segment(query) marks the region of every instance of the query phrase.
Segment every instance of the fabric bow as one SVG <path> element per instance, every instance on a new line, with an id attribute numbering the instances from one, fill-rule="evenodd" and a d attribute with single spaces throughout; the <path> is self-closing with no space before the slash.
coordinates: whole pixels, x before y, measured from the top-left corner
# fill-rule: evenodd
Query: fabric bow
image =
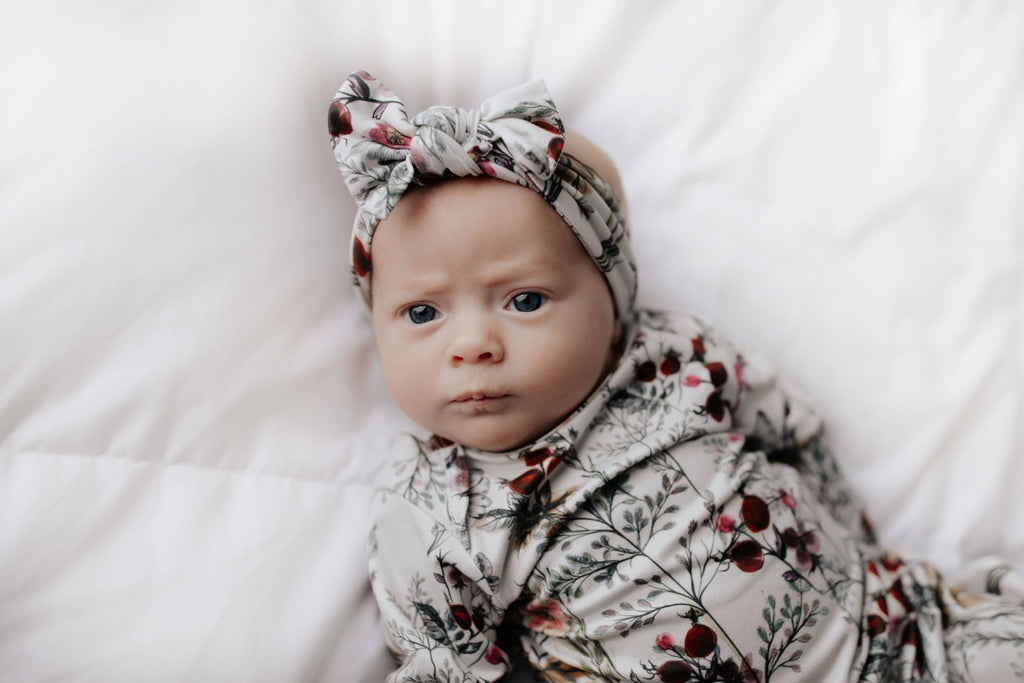
<path id="1" fill-rule="evenodd" d="M 354 283 L 368 306 L 370 302 L 371 245 L 374 231 L 412 184 L 425 184 L 439 178 L 486 175 L 522 185 L 539 193 L 567 223 L 606 278 L 621 317 L 631 311 L 636 289 L 636 274 L 628 238 L 623 207 L 613 189 L 588 166 L 568 154 L 563 155 L 564 127 L 544 81 L 534 81 L 495 94 L 475 109 L 434 105 L 410 119 L 404 103 L 385 85 L 363 70 L 351 74 L 331 101 L 328 120 L 332 147 L 343 177 L 357 205 L 351 252 Z"/>
<path id="2" fill-rule="evenodd" d="M 423 182 L 433 176 L 453 176 L 490 175 L 539 190 L 554 172 L 563 144 L 564 128 L 543 82 L 536 81 L 498 93 L 483 102 L 477 111 L 450 106 L 432 106 L 409 120 L 405 105 L 383 84 L 363 70 L 350 75 L 333 100 L 328 117 L 336 159 L 360 212 L 364 230 L 372 235 L 375 225 L 385 218 L 411 183 Z"/>

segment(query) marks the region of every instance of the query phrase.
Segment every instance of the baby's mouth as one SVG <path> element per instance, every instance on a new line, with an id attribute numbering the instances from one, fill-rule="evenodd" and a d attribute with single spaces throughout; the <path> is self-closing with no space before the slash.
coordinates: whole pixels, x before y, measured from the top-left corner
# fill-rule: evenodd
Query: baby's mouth
<path id="1" fill-rule="evenodd" d="M 498 392 L 493 392 L 473 391 L 471 392 L 466 392 L 456 397 L 453 401 L 454 403 L 467 404 L 484 403 L 498 400 L 508 395 Z"/>

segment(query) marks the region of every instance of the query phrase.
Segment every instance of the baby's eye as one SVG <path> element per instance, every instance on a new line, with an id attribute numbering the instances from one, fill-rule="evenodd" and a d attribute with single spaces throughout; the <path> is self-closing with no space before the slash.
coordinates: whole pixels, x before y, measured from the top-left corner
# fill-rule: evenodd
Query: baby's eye
<path id="1" fill-rule="evenodd" d="M 424 304 L 410 306 L 404 312 L 404 317 L 412 323 L 417 325 L 424 324 L 433 320 L 437 317 L 438 311 L 432 306 Z"/>
<path id="2" fill-rule="evenodd" d="M 520 312 L 533 312 L 539 309 L 546 301 L 546 297 L 540 293 L 534 292 L 524 292 L 514 296 L 508 307 Z"/>

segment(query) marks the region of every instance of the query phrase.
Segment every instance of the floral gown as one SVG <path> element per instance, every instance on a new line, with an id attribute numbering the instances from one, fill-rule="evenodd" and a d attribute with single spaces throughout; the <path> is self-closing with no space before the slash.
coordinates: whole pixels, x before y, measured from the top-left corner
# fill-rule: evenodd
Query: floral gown
<path id="1" fill-rule="evenodd" d="M 692 316 L 640 311 L 620 365 L 573 415 L 536 443 L 512 453 L 485 453 L 438 439 L 400 438 L 400 455 L 376 501 L 370 540 L 370 569 L 389 644 L 401 664 L 392 681 L 495 681 L 506 675 L 515 660 L 535 670 L 534 678 L 551 681 L 1006 681 L 1024 677 L 1024 610 L 1020 596 L 973 596 L 950 589 L 928 565 L 887 554 L 874 545 L 867 522 L 822 441 L 821 423 L 803 402 L 781 389 L 774 374 Z M 986 577 L 994 593 L 1020 579 L 997 566 Z"/>

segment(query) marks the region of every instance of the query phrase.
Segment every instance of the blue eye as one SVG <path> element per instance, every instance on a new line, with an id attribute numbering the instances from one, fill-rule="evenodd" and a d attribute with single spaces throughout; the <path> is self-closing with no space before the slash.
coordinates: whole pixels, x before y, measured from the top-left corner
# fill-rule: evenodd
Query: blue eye
<path id="1" fill-rule="evenodd" d="M 524 292 L 514 296 L 509 306 L 515 310 L 521 312 L 533 312 L 537 310 L 547 301 L 545 296 L 536 292 Z"/>
<path id="2" fill-rule="evenodd" d="M 433 320 L 437 317 L 438 311 L 430 305 L 421 304 L 412 306 L 405 310 L 403 315 L 408 320 L 414 324 L 419 325 L 424 324 Z"/>

